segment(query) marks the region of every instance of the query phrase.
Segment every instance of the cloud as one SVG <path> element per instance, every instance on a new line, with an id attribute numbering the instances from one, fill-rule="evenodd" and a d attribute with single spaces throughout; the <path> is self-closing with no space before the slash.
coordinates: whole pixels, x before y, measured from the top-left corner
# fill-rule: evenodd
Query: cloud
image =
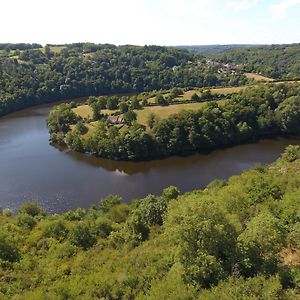
<path id="1" fill-rule="evenodd" d="M 231 0 L 233 1 L 229 1 L 228 8 L 230 8 L 237 12 L 247 10 L 255 6 L 259 1 L 260 0 Z"/>
<path id="2" fill-rule="evenodd" d="M 285 18 L 287 14 L 287 10 L 292 7 L 298 4 L 300 4 L 300 0 L 282 0 L 282 1 L 276 4 L 270 6 L 270 10 L 274 19 L 281 19 Z"/>

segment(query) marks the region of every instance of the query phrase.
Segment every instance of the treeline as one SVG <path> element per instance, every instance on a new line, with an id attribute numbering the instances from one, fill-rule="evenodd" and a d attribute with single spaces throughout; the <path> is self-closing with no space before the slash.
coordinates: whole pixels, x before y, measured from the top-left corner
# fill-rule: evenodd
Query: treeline
<path id="1" fill-rule="evenodd" d="M 47 215 L 33 202 L 25 204 L 13 216 L 10 209 L 3 210 L 0 217 L 0 299 L 173 299 L 183 300 L 190 299 L 212 300 L 220 299 L 298 299 L 300 287 L 300 177 L 294 175 L 300 172 L 300 146 L 289 146 L 278 161 L 270 166 L 257 165 L 254 169 L 227 180 L 215 180 L 203 190 L 196 190 L 182 195 L 176 187 L 165 188 L 161 196 L 150 195 L 143 199 L 136 199 L 130 205 L 124 204 L 119 196 L 108 196 L 87 210 L 79 209 L 61 214 Z"/>
<path id="2" fill-rule="evenodd" d="M 292 44 L 290 45 L 280 45 L 264 46 L 245 48 L 233 49 L 218 53 L 211 53 L 207 55 L 225 63 L 232 62 L 240 64 L 245 64 L 244 70 L 247 72 L 252 72 L 264 75 L 276 79 L 300 79 L 300 44 Z"/>
<path id="3" fill-rule="evenodd" d="M 43 46 L 39 44 L 35 43 L 30 44 L 26 43 L 0 43 L 0 50 L 4 50 L 8 51 L 13 50 L 21 50 L 36 49 L 43 48 Z"/>
<path id="4" fill-rule="evenodd" d="M 156 46 L 147 46 L 143 47 L 133 46 L 116 46 L 108 44 L 100 45 L 78 43 L 64 46 L 54 50 L 48 45 L 43 49 L 29 49 L 22 51 L 11 57 L 0 57 L 0 116 L 16 110 L 37 104 L 85 96 L 135 92 L 165 89 L 173 87 L 190 87 L 238 85 L 245 82 L 245 76 L 239 75 L 230 77 L 222 76 L 198 64 L 198 60 L 203 57 L 185 50 Z"/>
<path id="5" fill-rule="evenodd" d="M 134 121 L 134 116 L 126 126 L 120 130 L 114 126 L 107 123 L 105 119 L 98 121 L 94 132 L 87 137 L 83 137 L 81 130 L 71 130 L 70 125 L 81 121 L 79 117 L 72 111 L 70 106 L 65 104 L 55 108 L 49 115 L 48 124 L 52 142 L 66 143 L 70 149 L 84 152 L 88 152 L 101 157 L 119 160 L 145 160 L 158 157 L 184 153 L 192 151 L 206 151 L 259 138 L 264 136 L 277 135 L 299 135 L 300 125 L 300 85 L 289 85 L 280 84 L 272 86 L 266 85 L 249 88 L 227 100 L 222 105 L 214 101 L 208 102 L 203 109 L 196 111 L 182 111 L 167 118 L 159 120 L 154 114 L 148 124 L 150 129 Z"/>

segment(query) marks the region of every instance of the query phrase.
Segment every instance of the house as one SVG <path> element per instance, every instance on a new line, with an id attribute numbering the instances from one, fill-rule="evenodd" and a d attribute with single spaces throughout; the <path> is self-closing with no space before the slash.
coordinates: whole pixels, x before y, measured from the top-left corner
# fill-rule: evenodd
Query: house
<path id="1" fill-rule="evenodd" d="M 123 116 L 121 115 L 117 116 L 109 116 L 107 120 L 109 124 L 115 125 L 120 124 L 124 124 L 125 121 L 124 120 Z"/>

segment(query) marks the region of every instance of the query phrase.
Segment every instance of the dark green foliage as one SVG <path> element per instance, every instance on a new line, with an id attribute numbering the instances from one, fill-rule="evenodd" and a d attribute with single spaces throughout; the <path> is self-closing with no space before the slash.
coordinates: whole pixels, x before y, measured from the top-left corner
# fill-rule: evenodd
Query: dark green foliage
<path id="1" fill-rule="evenodd" d="M 132 110 L 127 111 L 129 112 L 124 113 L 123 118 L 124 116 L 124 120 L 126 124 L 131 125 L 137 118 L 137 114 Z"/>
<path id="2" fill-rule="evenodd" d="M 2 234 L 4 233 L 0 233 L 0 263 L 1 265 L 1 261 L 15 262 L 16 261 L 19 259 L 19 253 L 15 245 L 13 245 L 13 243 L 8 240 L 9 239 Z"/>
<path id="3" fill-rule="evenodd" d="M 61 240 L 65 238 L 67 236 L 68 230 L 64 222 L 60 220 L 56 220 L 58 221 L 53 221 L 45 226 L 43 230 L 43 236 L 49 238 L 55 238 L 59 240 Z"/>
<path id="4" fill-rule="evenodd" d="M 276 79 L 284 78 L 291 79 L 299 79 L 300 69 L 300 48 L 299 44 L 294 44 L 290 45 L 282 45 L 260 46 L 253 46 L 245 48 L 233 49 L 215 54 L 210 53 L 209 56 L 219 60 L 225 63 L 232 62 L 239 64 L 240 63 L 245 64 L 245 71 L 258 73 Z"/>
<path id="5" fill-rule="evenodd" d="M 87 133 L 88 132 L 88 128 L 85 125 L 82 120 L 79 120 L 76 124 L 75 128 L 76 130 L 77 131 L 82 135 Z"/>
<path id="6" fill-rule="evenodd" d="M 155 98 L 155 100 L 158 105 L 165 106 L 169 104 L 168 100 L 166 99 L 165 98 L 162 94 L 158 94 Z"/>
<path id="7" fill-rule="evenodd" d="M 59 105 L 54 107 L 54 108 L 50 113 L 47 120 L 47 124 L 49 129 L 50 134 L 57 133 L 65 133 L 69 131 L 70 127 L 68 127 L 72 124 L 74 124 L 77 122 L 78 118 L 71 108 L 68 104 L 61 104 Z"/>
<path id="8" fill-rule="evenodd" d="M 195 93 L 191 96 L 191 100 L 196 102 L 200 101 L 200 98 L 198 94 L 196 93 Z"/>
<path id="9" fill-rule="evenodd" d="M 86 250 L 87 249 L 91 247 L 96 242 L 95 238 L 92 234 L 91 229 L 88 225 L 82 223 L 78 223 L 80 224 L 75 225 L 75 227 L 71 229 L 70 230 L 68 234 L 68 238 L 71 243 Z"/>
<path id="10" fill-rule="evenodd" d="M 51 51 L 50 45 L 46 45 L 44 53 L 38 49 L 41 45 L 32 45 L 20 44 L 16 45 L 6 44 L 2 46 L 9 52 L 0 56 L 0 115 L 1 115 L 33 105 L 85 96 L 137 92 L 171 88 L 175 87 L 196 86 L 200 87 L 205 86 L 228 85 L 231 79 L 204 68 L 199 68 L 197 61 L 202 57 L 188 51 L 175 48 L 152 46 L 139 47 L 131 46 L 97 45 L 88 43 L 82 44 L 76 44 L 66 45 L 58 54 Z M 117 109 L 118 100 L 110 100 L 106 103 L 108 108 Z M 10 48 L 23 50 L 16 53 L 18 59 L 10 55 Z M 237 84 L 244 81 L 244 76 L 238 76 Z M 172 68 L 178 66 L 175 73 Z M 97 120 L 98 118 L 97 109 L 95 109 Z M 101 104 L 101 110 L 106 107 Z"/>
<path id="11" fill-rule="evenodd" d="M 21 206 L 18 212 L 20 214 L 27 214 L 33 217 L 40 216 L 38 215 L 42 216 L 45 215 L 45 214 L 41 208 L 40 208 L 36 202 L 32 201 L 26 203 Z"/>

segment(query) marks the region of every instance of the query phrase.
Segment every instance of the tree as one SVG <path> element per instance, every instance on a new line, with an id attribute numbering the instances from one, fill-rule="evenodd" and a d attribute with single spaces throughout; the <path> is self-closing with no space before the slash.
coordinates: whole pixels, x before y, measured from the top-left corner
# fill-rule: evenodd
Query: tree
<path id="1" fill-rule="evenodd" d="M 119 103 L 119 106 L 118 104 L 121 113 L 125 113 L 128 112 L 129 108 L 128 104 L 125 102 L 123 101 Z"/>
<path id="2" fill-rule="evenodd" d="M 193 93 L 195 94 L 192 94 L 191 99 L 193 101 L 198 102 L 200 99 L 199 95 L 197 93 Z"/>
<path id="3" fill-rule="evenodd" d="M 171 245 L 175 246 L 177 250 L 177 257 L 184 267 L 184 275 L 187 282 L 199 287 L 208 287 L 226 277 L 226 274 L 230 273 L 237 258 L 237 252 L 236 241 L 237 233 L 235 228 L 226 214 L 220 207 L 218 203 L 214 203 L 211 199 L 199 198 L 196 194 L 170 203 L 169 205 L 165 223 L 165 234 L 169 237 Z"/>
<path id="4" fill-rule="evenodd" d="M 78 151 L 80 152 L 84 150 L 84 146 L 83 141 L 81 138 L 79 133 L 75 131 L 69 131 L 66 135 L 65 140 L 68 147 L 73 150 Z"/>
<path id="5" fill-rule="evenodd" d="M 140 109 L 141 107 L 140 103 L 137 97 L 133 97 L 131 100 L 131 102 L 130 109 L 132 110 L 136 109 Z"/>
<path id="6" fill-rule="evenodd" d="M 50 134 L 52 133 L 56 133 L 60 132 L 65 133 L 70 129 L 69 125 L 71 124 L 75 124 L 77 122 L 78 118 L 75 113 L 71 110 L 70 106 L 66 104 L 61 104 L 59 105 L 54 107 L 54 108 L 50 113 L 47 119 L 47 123 Z"/>
<path id="7" fill-rule="evenodd" d="M 40 208 L 36 202 L 32 201 L 26 203 L 21 206 L 18 212 L 20 214 L 27 214 L 33 217 L 38 216 L 43 216 L 45 215 L 44 211 Z"/>
<path id="8" fill-rule="evenodd" d="M 20 256 L 17 248 L 13 243 L 8 240 L 9 239 L 2 234 L 4 233 L 0 233 L 0 263 L 2 259 L 4 261 L 14 262 L 18 260 Z"/>
<path id="9" fill-rule="evenodd" d="M 288 133 L 296 134 L 299 132 L 300 128 L 300 97 L 298 96 L 294 96 L 287 99 L 279 105 L 279 106 L 276 110 L 276 115 L 281 127 L 282 131 Z"/>
<path id="10" fill-rule="evenodd" d="M 82 135 L 87 133 L 88 132 L 88 128 L 86 126 L 83 122 L 82 120 L 79 120 L 76 124 L 75 128 L 77 132 L 78 131 L 81 135 L 82 133 Z"/>
<path id="11" fill-rule="evenodd" d="M 99 210 L 104 213 L 108 212 L 111 208 L 117 205 L 120 205 L 122 201 L 122 198 L 116 195 L 110 195 L 100 200 L 99 206 Z"/>
<path id="12" fill-rule="evenodd" d="M 157 117 L 154 113 L 150 113 L 147 117 L 147 125 L 148 125 L 151 130 L 157 122 L 158 121 Z"/>
<path id="13" fill-rule="evenodd" d="M 94 117 L 92 117 L 94 121 L 100 120 L 102 116 L 101 113 L 101 103 L 97 101 L 96 102 L 92 102 L 90 106 L 92 108 L 93 116 Z"/>
<path id="14" fill-rule="evenodd" d="M 130 110 L 123 115 L 125 123 L 129 125 L 130 125 L 137 119 L 137 115 L 134 111 Z"/>
<path id="15" fill-rule="evenodd" d="M 278 220 L 268 211 L 263 211 L 248 222 L 246 230 L 241 233 L 238 238 L 239 244 L 244 257 L 244 267 L 247 275 L 254 275 L 256 272 L 263 271 L 269 274 L 273 274 L 275 270 L 279 251 L 282 247 L 284 239 L 283 232 Z"/>
<path id="16" fill-rule="evenodd" d="M 162 94 L 158 94 L 155 99 L 156 103 L 159 105 L 160 105 L 164 106 L 169 104 L 167 100 L 166 100 Z"/>
<path id="17" fill-rule="evenodd" d="M 90 227 L 88 225 L 79 223 L 73 228 L 69 231 L 68 236 L 69 241 L 76 246 L 83 248 L 85 250 L 89 248 L 95 244 L 96 240 L 94 236 L 92 235 Z"/>
<path id="18" fill-rule="evenodd" d="M 49 59 L 51 58 L 52 54 L 51 50 L 49 45 L 45 45 L 44 52 L 45 56 Z"/>

